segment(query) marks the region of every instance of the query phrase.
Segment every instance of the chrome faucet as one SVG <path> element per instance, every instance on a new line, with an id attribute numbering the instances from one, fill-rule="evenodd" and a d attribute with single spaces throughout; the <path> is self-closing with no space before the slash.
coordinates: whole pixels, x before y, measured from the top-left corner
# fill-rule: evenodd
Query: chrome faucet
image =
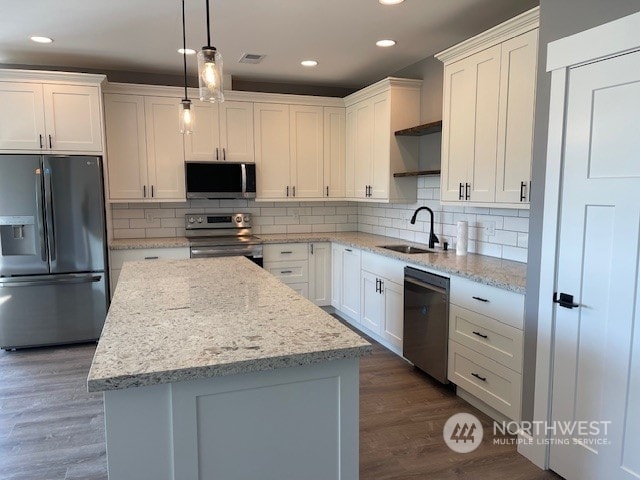
<path id="1" fill-rule="evenodd" d="M 427 210 L 430 214 L 430 231 L 428 245 L 431 249 L 435 248 L 435 243 L 440 243 L 438 237 L 434 233 L 434 215 L 433 211 L 428 207 L 424 206 L 418 208 L 414 213 L 410 221 L 411 224 L 415 224 L 417 215 L 419 211 L 423 210 Z"/>

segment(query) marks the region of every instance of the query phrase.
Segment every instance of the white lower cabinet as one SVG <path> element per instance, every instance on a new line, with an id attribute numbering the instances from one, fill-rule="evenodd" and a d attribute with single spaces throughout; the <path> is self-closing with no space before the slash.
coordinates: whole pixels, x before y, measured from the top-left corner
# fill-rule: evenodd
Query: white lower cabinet
<path id="1" fill-rule="evenodd" d="M 379 335 L 381 334 L 382 326 L 384 320 L 385 306 L 385 300 L 381 284 L 382 280 L 374 274 L 364 271 L 361 272 L 361 282 L 362 312 L 360 321 L 363 326 L 372 332 Z"/>
<path id="2" fill-rule="evenodd" d="M 331 301 L 331 252 L 330 243 L 291 243 L 289 244 L 271 244 L 265 245 L 263 250 L 264 268 L 302 296 L 321 306 L 328 306 Z"/>
<path id="3" fill-rule="evenodd" d="M 340 271 L 341 281 L 340 304 L 339 310 L 343 312 L 359 322 L 361 311 L 360 281 L 361 265 L 361 251 L 351 247 L 342 247 L 339 253 L 340 257 Z"/>
<path id="4" fill-rule="evenodd" d="M 449 327 L 448 379 L 469 394 L 491 407 L 484 412 L 495 418 L 494 412 L 516 421 L 520 420 L 521 404 L 524 304 L 524 295 L 481 284 L 457 277 L 451 277 L 451 297 Z"/>
<path id="5" fill-rule="evenodd" d="M 189 247 L 173 247 L 169 248 L 154 248 L 142 249 L 110 250 L 110 274 L 111 296 L 114 294 L 120 273 L 124 262 L 131 261 L 156 260 L 161 259 L 186 259 L 190 258 L 190 254 Z"/>

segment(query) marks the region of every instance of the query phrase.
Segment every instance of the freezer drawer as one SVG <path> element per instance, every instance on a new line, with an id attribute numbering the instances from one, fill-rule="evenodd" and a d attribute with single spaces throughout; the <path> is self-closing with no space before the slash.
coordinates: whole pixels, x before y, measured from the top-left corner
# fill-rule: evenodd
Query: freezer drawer
<path id="1" fill-rule="evenodd" d="M 107 305 L 105 278 L 104 272 L 87 274 L 54 275 L 31 277 L 13 277 L 0 279 L 0 347 L 5 349 L 81 342 L 99 339 L 106 315 Z"/>

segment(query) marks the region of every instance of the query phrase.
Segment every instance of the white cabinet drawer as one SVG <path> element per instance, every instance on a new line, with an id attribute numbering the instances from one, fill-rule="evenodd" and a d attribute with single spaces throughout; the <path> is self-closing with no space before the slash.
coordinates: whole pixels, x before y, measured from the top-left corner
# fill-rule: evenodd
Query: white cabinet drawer
<path id="1" fill-rule="evenodd" d="M 300 283 L 307 283 L 309 278 L 308 273 L 308 261 L 304 260 L 299 261 L 277 262 L 264 262 L 263 268 L 273 275 L 285 284 Z"/>
<path id="2" fill-rule="evenodd" d="M 304 243 L 289 243 L 287 244 L 268 244 L 263 246 L 263 254 L 264 262 L 272 262 L 296 260 L 308 260 L 308 244 Z"/>
<path id="3" fill-rule="evenodd" d="M 127 250 L 111 250 L 111 260 L 110 269 L 121 269 L 124 262 L 131 261 L 151 260 L 160 259 L 186 259 L 190 258 L 189 247 L 174 247 L 170 248 L 133 249 Z"/>
<path id="4" fill-rule="evenodd" d="M 516 328 L 523 329 L 524 305 L 524 296 L 517 293 L 478 283 L 473 281 L 458 277 L 452 276 L 450 282 L 450 299 L 451 303 L 493 318 Z"/>
<path id="5" fill-rule="evenodd" d="M 448 358 L 448 379 L 452 382 L 511 419 L 519 421 L 520 413 L 522 378 L 520 374 L 486 357 L 450 340 Z"/>
<path id="6" fill-rule="evenodd" d="M 403 284 L 404 280 L 404 263 L 376 254 L 368 252 L 362 252 L 362 269 L 367 271 L 377 276 L 385 278 L 399 284 Z"/>
<path id="7" fill-rule="evenodd" d="M 520 373 L 522 373 L 523 331 L 456 305 L 450 304 L 449 338 L 498 362 Z"/>

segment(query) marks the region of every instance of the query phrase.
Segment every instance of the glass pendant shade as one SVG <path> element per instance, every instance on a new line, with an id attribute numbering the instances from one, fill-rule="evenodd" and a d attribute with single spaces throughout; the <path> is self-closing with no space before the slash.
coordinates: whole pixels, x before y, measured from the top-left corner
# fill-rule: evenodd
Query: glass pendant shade
<path id="1" fill-rule="evenodd" d="M 208 101 L 213 103 L 224 102 L 223 83 L 223 64 L 222 55 L 213 47 L 206 46 L 199 51 L 197 56 L 198 64 L 199 86 L 200 101 Z"/>
<path id="2" fill-rule="evenodd" d="M 180 129 L 181 134 L 193 134 L 194 122 L 195 118 L 194 118 L 191 101 L 187 99 L 188 100 L 182 100 L 181 104 L 179 121 Z"/>

